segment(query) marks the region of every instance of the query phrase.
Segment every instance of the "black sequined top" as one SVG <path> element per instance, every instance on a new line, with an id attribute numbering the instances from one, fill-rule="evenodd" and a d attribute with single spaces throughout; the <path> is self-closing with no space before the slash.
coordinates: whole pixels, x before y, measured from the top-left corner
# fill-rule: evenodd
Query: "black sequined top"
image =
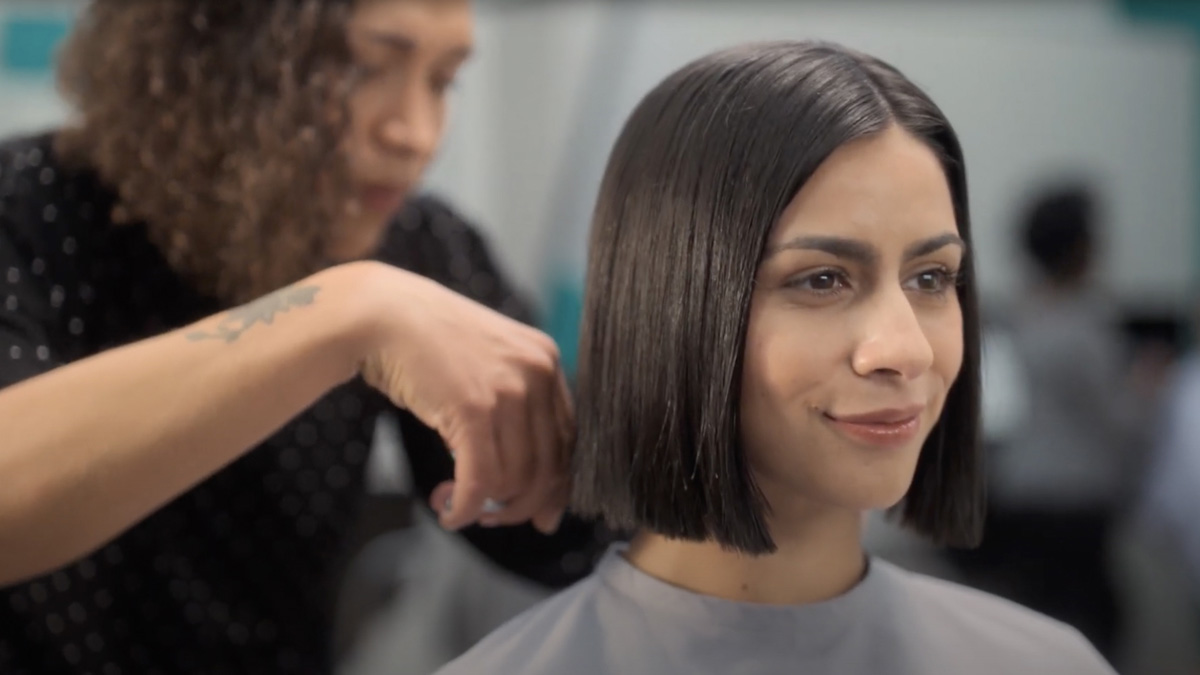
<path id="1" fill-rule="evenodd" d="M 364 467 L 378 414 L 396 412 L 416 485 L 425 501 L 436 484 L 451 476 L 451 466 L 440 437 L 357 380 L 337 388 L 257 448 L 86 558 L 35 580 L 0 590 L 0 674 L 173 675 L 183 673 L 328 673 L 332 669 L 330 648 L 333 583 L 364 495 Z M 0 388 L 104 350 L 176 328 L 224 308 L 192 291 L 167 265 L 140 226 L 113 227 L 108 219 L 114 196 L 89 172 L 67 172 L 55 161 L 50 134 L 0 143 Z M 429 277 L 512 316 L 528 321 L 530 314 L 499 273 L 480 235 L 441 202 L 417 197 L 395 218 L 378 259 Z M 605 544 L 592 525 L 568 519 L 557 535 L 545 538 L 530 527 L 465 530 L 463 536 L 501 567 L 551 587 L 561 587 L 585 575 Z M 16 543 L 0 542 L 0 556 Z M 2 484 L 21 477 L 0 477 Z"/>

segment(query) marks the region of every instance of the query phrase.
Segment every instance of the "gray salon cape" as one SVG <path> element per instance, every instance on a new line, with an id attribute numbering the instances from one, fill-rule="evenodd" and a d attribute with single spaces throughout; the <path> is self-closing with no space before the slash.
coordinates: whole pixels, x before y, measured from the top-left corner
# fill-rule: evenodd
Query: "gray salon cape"
<path id="1" fill-rule="evenodd" d="M 853 589 L 832 601 L 800 606 L 777 606 L 727 601 L 686 591 L 647 575 L 626 562 L 619 545 L 608 552 L 593 575 L 511 620 L 440 671 L 438 675 L 522 674 L 527 675 L 817 674 L 824 675 L 987 675 L 1039 673 L 1062 675 L 1116 675 L 1114 671 L 1077 631 L 1047 617 L 988 594 L 904 570 L 879 559 L 870 559 L 867 576 Z"/>

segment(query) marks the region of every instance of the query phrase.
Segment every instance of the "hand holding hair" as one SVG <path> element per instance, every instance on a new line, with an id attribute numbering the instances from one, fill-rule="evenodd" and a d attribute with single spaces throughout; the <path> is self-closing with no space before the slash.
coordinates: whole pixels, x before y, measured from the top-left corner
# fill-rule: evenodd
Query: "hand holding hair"
<path id="1" fill-rule="evenodd" d="M 369 294 L 385 303 L 378 313 L 370 354 L 362 363 L 361 371 L 367 382 L 441 434 L 455 459 L 455 477 L 435 489 L 431 501 L 444 526 L 455 530 L 475 522 L 486 526 L 518 524 L 529 520 L 546 534 L 556 530 L 567 503 L 567 447 L 573 436 L 573 415 L 566 380 L 560 366 L 558 348 L 549 336 L 455 293 L 428 279 L 387 266 L 370 266 L 367 284 L 380 286 Z M 404 284 L 404 293 L 394 291 L 396 284 Z"/>

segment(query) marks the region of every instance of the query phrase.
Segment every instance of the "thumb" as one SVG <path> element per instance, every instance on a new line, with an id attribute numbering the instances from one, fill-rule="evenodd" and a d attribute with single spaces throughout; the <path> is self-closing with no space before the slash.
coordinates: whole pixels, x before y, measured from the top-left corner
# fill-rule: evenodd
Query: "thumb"
<path id="1" fill-rule="evenodd" d="M 555 533 L 560 526 L 566 511 L 570 493 L 569 487 L 565 483 L 556 489 L 546 505 L 537 512 L 531 519 L 532 525 L 543 534 L 550 535 Z"/>
<path id="2" fill-rule="evenodd" d="M 438 485 L 431 494 L 430 501 L 430 506 L 435 513 L 439 516 L 449 510 L 448 507 L 454 488 L 454 481 L 447 480 Z"/>

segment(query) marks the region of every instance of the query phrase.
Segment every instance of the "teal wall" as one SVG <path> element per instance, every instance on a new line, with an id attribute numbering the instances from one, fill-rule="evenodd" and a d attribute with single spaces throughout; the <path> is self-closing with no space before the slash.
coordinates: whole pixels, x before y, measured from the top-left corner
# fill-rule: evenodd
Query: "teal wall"
<path id="1" fill-rule="evenodd" d="M 573 272 L 565 271 L 551 275 L 545 303 L 545 311 L 542 329 L 554 339 L 560 350 L 562 365 L 569 379 L 573 381 L 577 366 L 578 356 L 579 323 L 581 318 L 583 299 L 583 270 L 577 270 Z"/>
<path id="2" fill-rule="evenodd" d="M 45 11 L 15 10 L 0 12 L 0 69 L 6 75 L 24 77 L 50 77 L 53 71 L 55 50 L 69 31 L 70 19 L 61 9 L 51 8 Z"/>
<path id="3" fill-rule="evenodd" d="M 1200 0 L 1120 0 L 1119 5 L 1125 16 L 1135 23 L 1176 25 L 1189 29 L 1196 40 L 1200 42 Z M 1198 183 L 1193 191 L 1196 206 L 1195 210 L 1197 222 L 1193 224 L 1195 234 L 1192 256 L 1191 280 L 1194 288 L 1200 286 L 1200 119 L 1197 118 L 1193 141 L 1193 159 Z M 1196 75 L 1197 80 L 1192 83 L 1193 97 L 1197 104 L 1197 109 L 1200 110 L 1200 67 Z"/>

